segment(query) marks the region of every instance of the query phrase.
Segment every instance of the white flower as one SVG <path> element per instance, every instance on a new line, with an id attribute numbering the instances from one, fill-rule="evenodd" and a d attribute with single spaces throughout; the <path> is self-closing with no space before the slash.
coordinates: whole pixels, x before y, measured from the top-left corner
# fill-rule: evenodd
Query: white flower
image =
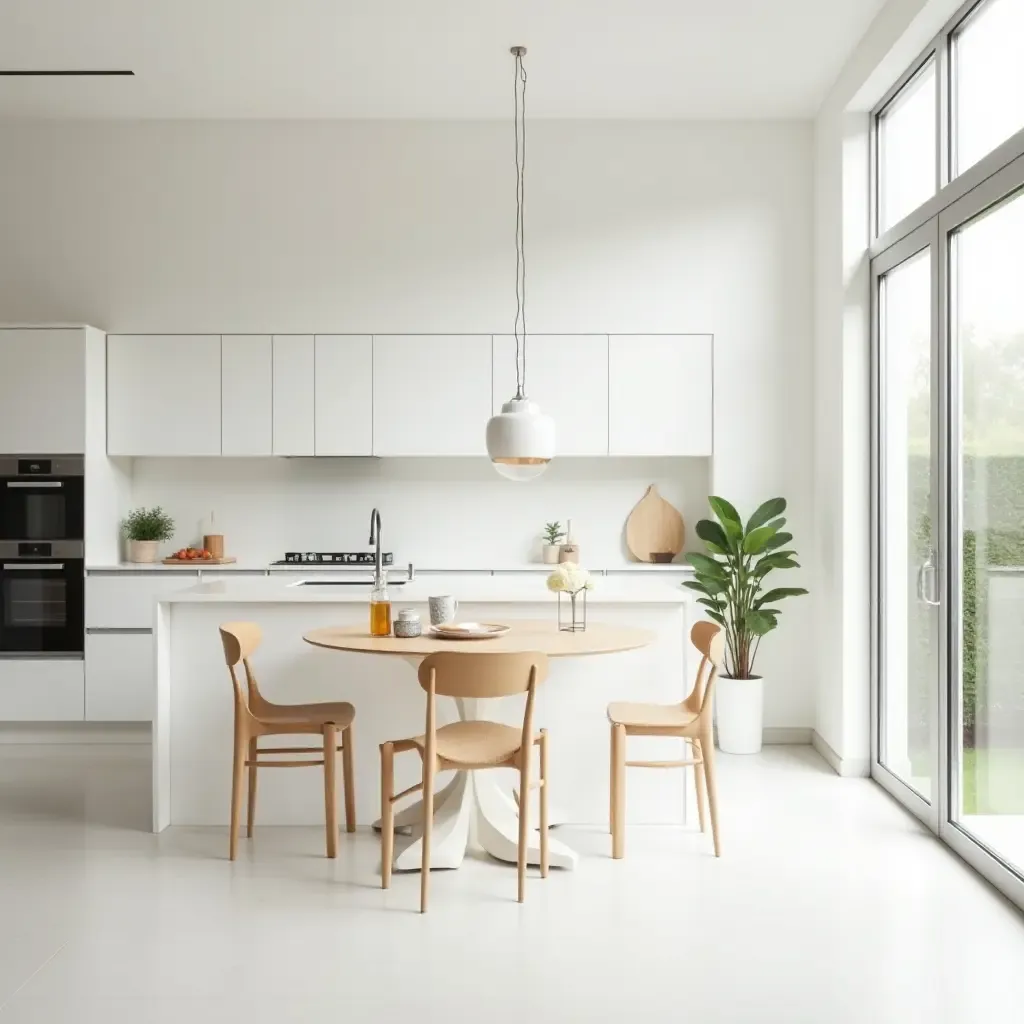
<path id="1" fill-rule="evenodd" d="M 594 585 L 587 570 L 572 562 L 560 563 L 547 579 L 547 588 L 553 592 L 562 592 L 574 595 L 584 590 L 592 590 Z"/>

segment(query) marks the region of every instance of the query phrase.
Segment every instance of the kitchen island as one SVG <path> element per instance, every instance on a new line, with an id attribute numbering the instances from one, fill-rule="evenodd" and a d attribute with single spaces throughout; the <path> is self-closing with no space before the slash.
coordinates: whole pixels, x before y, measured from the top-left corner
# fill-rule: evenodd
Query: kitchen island
<path id="1" fill-rule="evenodd" d="M 343 699 L 355 705 L 355 766 L 357 821 L 367 827 L 379 817 L 379 743 L 423 732 L 425 697 L 403 659 L 317 649 L 303 642 L 303 634 L 320 627 L 368 624 L 368 589 L 363 586 L 302 585 L 269 578 L 221 579 L 161 596 L 156 609 L 156 710 L 153 728 L 153 828 L 158 832 L 170 825 L 228 826 L 230 805 L 233 697 L 218 630 L 222 622 L 248 620 L 260 624 L 264 642 L 251 660 L 262 691 L 271 700 L 285 703 Z M 537 692 L 536 725 L 550 730 L 553 821 L 607 825 L 609 731 L 604 709 L 611 700 L 678 702 L 689 692 L 694 667 L 687 637 L 693 607 L 687 592 L 660 579 L 600 579 L 588 598 L 588 621 L 640 627 L 653 632 L 655 641 L 642 649 L 597 657 L 553 660 L 549 679 Z M 428 621 L 427 598 L 448 592 L 460 601 L 459 618 L 465 621 L 556 620 L 557 600 L 538 578 L 462 577 L 422 579 L 391 589 L 394 608 L 413 607 Z M 322 782 L 315 771 L 261 771 L 256 825 L 322 825 Z M 687 790 L 682 772 L 643 772 L 630 775 L 629 815 L 633 823 L 681 823 L 686 819 Z M 487 717 L 517 725 L 522 721 L 521 698 L 488 702 Z M 396 761 L 396 790 L 418 782 L 420 762 L 410 755 Z M 641 757 L 656 759 L 678 755 L 678 740 L 646 739 Z M 453 701 L 439 703 L 439 725 L 457 718 Z M 515 772 L 501 773 L 503 784 L 511 792 Z"/>

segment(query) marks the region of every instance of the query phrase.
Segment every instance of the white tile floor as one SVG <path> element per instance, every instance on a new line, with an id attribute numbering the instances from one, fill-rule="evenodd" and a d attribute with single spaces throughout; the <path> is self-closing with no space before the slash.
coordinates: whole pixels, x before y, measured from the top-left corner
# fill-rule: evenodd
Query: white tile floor
<path id="1" fill-rule="evenodd" d="M 158 838 L 148 834 L 148 761 L 126 752 L 61 752 L 55 757 L 0 749 L 0 1024 L 161 1022 L 398 1021 L 403 1012 L 429 1022 L 617 1021 L 779 1022 L 783 1024 L 904 1024 L 1019 1020 L 1024 994 L 1024 919 L 869 781 L 838 779 L 809 748 L 776 747 L 753 759 L 720 757 L 725 857 L 714 860 L 708 839 L 689 829 L 630 829 L 625 862 L 610 861 L 608 837 L 599 829 L 563 830 L 584 854 L 579 871 L 531 879 L 525 905 L 514 903 L 514 873 L 497 863 L 476 859 L 457 872 L 434 873 L 430 914 L 416 915 L 418 875 L 399 876 L 388 894 L 379 891 L 377 843 L 369 832 L 341 839 L 339 860 L 327 862 L 319 829 L 262 829 L 235 866 L 226 861 L 226 836 L 222 830 L 172 829 Z"/>

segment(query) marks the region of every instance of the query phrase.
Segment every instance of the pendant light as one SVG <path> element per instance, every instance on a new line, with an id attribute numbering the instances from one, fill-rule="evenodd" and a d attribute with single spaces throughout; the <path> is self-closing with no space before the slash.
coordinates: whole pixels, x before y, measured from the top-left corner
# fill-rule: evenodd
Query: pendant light
<path id="1" fill-rule="evenodd" d="M 526 397 L 526 334 L 524 223 L 525 128 L 525 93 L 527 77 L 522 59 L 526 52 L 526 47 L 516 46 L 510 49 L 515 61 L 515 126 L 516 192 L 516 303 L 515 334 L 517 390 L 515 396 L 503 405 L 500 413 L 489 420 L 486 430 L 487 450 L 493 466 L 500 475 L 515 481 L 529 480 L 542 474 L 555 453 L 555 425 L 550 417 L 542 414 L 537 404 Z"/>

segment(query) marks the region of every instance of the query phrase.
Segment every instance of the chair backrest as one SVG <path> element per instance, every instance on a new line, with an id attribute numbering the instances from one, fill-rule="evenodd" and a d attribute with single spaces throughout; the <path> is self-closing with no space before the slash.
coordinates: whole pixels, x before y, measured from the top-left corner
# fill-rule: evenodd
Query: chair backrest
<path id="1" fill-rule="evenodd" d="M 248 658 L 260 645 L 262 638 L 262 631 L 257 624 L 249 622 L 231 622 L 221 625 L 219 629 L 225 656 L 235 693 L 236 703 L 245 708 L 261 701 L 258 686 Z M 243 664 L 245 673 L 247 694 L 242 688 L 235 671 L 239 663 Z"/>
<path id="2" fill-rule="evenodd" d="M 435 653 L 424 659 L 419 668 L 418 676 L 421 687 L 426 691 L 445 696 L 471 698 L 489 698 L 506 696 L 526 692 L 534 685 L 546 679 L 548 672 L 548 657 L 540 652 L 491 654 L 479 653 L 453 653 Z"/>
<path id="3" fill-rule="evenodd" d="M 712 693 L 724 655 L 725 647 L 725 632 L 719 624 L 703 621 L 697 623 L 692 627 L 690 636 L 692 644 L 701 652 L 702 656 L 693 689 L 684 703 L 694 712 L 710 714 Z"/>
<path id="4" fill-rule="evenodd" d="M 460 698 L 492 698 L 527 693 L 522 733 L 522 749 L 529 752 L 533 743 L 533 715 L 536 686 L 548 676 L 548 656 L 538 652 L 499 654 L 439 653 L 428 656 L 420 665 L 418 676 L 420 684 L 427 694 L 425 759 L 432 763 L 436 739 L 436 694 Z"/>

